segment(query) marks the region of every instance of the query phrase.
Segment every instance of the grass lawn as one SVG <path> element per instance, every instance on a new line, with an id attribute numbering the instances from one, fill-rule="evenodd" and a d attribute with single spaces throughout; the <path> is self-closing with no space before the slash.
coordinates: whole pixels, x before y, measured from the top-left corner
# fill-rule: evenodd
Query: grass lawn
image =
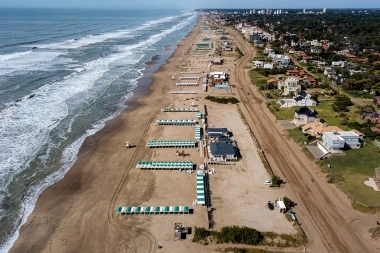
<path id="1" fill-rule="evenodd" d="M 355 200 L 366 205 L 380 206 L 380 193 L 365 185 L 363 182 L 374 175 L 374 169 L 380 166 L 380 149 L 373 145 L 371 141 L 365 138 L 366 145 L 360 149 L 353 149 L 345 151 L 346 155 L 342 156 L 336 156 L 320 161 L 320 165 L 327 171 L 327 164 L 331 164 L 333 173 L 338 173 L 341 177 L 339 182 Z"/>
<path id="2" fill-rule="evenodd" d="M 257 87 L 261 87 L 265 85 L 266 85 L 266 80 L 267 82 L 268 78 L 264 76 L 253 70 L 250 70 L 249 73 L 251 80 L 252 84 L 256 85 Z"/>
<path id="3" fill-rule="evenodd" d="M 288 132 L 289 134 L 293 139 L 296 143 L 300 143 L 307 142 L 307 136 L 306 136 L 297 128 L 293 129 L 289 129 Z"/>
<path id="4" fill-rule="evenodd" d="M 318 119 L 324 119 L 328 126 L 337 126 L 344 130 L 350 130 L 340 123 L 342 116 L 338 113 L 333 111 L 332 108 L 333 100 L 324 100 L 315 107 L 311 107 L 316 110 Z M 294 112 L 301 106 L 294 106 L 296 107 L 285 108 L 281 108 L 275 112 L 277 119 L 283 119 L 292 120 L 294 117 Z M 360 122 L 359 117 L 357 113 L 357 109 L 354 105 L 349 107 L 349 112 L 345 113 L 349 121 L 356 121 Z"/>
<path id="5" fill-rule="evenodd" d="M 276 115 L 277 119 L 279 119 L 284 120 L 284 119 L 288 120 L 292 120 L 294 119 L 295 111 L 296 110 L 301 107 L 299 106 L 293 106 L 295 107 L 285 108 L 280 108 L 279 111 L 276 111 Z"/>
<path id="6" fill-rule="evenodd" d="M 373 176 L 375 168 L 380 167 L 380 149 L 373 145 L 369 139 L 365 139 L 366 145 L 360 149 L 353 149 L 344 151 L 346 155 L 340 156 L 334 156 L 319 162 L 322 168 L 328 173 L 326 169 L 328 164 L 332 165 L 332 170 L 333 174 L 337 174 L 339 184 L 357 201 L 369 206 L 380 206 L 380 192 L 376 192 L 371 188 L 365 185 L 363 182 Z M 334 101 L 332 100 L 325 100 L 316 107 L 312 107 L 318 112 L 318 118 L 325 120 L 328 126 L 337 126 L 344 130 L 351 130 L 345 126 L 340 124 L 342 118 L 340 114 L 333 111 L 331 106 Z M 272 110 L 278 119 L 285 119 L 292 120 L 294 117 L 294 111 L 300 107 L 292 107 L 290 108 L 280 108 L 278 111 Z M 296 143 L 302 143 L 308 141 L 306 136 L 297 128 L 288 131 L 289 135 L 293 138 Z M 348 121 L 356 121 L 360 122 L 356 106 L 351 106 L 349 112 L 345 113 Z"/>

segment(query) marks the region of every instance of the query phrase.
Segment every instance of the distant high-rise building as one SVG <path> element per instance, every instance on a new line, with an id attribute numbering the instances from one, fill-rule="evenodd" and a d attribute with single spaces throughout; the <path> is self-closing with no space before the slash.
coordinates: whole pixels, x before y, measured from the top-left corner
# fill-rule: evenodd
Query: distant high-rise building
<path id="1" fill-rule="evenodd" d="M 306 9 L 303 9 L 303 13 L 307 12 L 306 11 Z"/>
<path id="2" fill-rule="evenodd" d="M 322 12 L 325 13 L 326 13 L 327 10 L 326 7 L 324 7 Z"/>
<path id="3" fill-rule="evenodd" d="M 253 11 L 253 14 L 255 14 L 256 10 L 255 12 L 255 8 Z"/>
<path id="4" fill-rule="evenodd" d="M 279 10 L 279 14 L 283 13 L 282 12 L 282 10 Z"/>

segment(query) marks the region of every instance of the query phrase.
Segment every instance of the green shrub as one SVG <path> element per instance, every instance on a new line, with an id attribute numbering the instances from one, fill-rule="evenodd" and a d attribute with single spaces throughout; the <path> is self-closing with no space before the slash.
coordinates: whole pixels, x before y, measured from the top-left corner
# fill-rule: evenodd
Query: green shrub
<path id="1" fill-rule="evenodd" d="M 285 196 L 284 196 L 283 200 L 284 204 L 285 205 L 287 210 L 290 210 L 291 209 L 293 205 L 293 201 L 289 198 Z"/>
<path id="2" fill-rule="evenodd" d="M 275 186 L 280 187 L 280 186 L 283 182 L 283 181 L 279 176 L 275 175 L 273 175 L 272 178 L 272 186 Z"/>
<path id="3" fill-rule="evenodd" d="M 209 231 L 202 227 L 195 227 L 194 230 L 194 237 L 192 241 L 195 242 L 202 242 L 204 239 L 205 241 L 210 234 L 210 231 Z"/>
<path id="4" fill-rule="evenodd" d="M 212 234 L 217 237 L 216 238 L 218 243 L 234 243 L 241 244 L 256 245 L 260 243 L 263 239 L 263 235 L 258 231 L 256 229 L 250 228 L 243 226 L 244 227 L 234 226 L 227 226 L 222 228 L 220 232 Z"/>
<path id="5" fill-rule="evenodd" d="M 237 98 L 233 97 L 220 97 L 210 96 L 206 96 L 205 99 L 210 101 L 213 102 L 224 104 L 229 104 L 227 103 L 235 104 L 239 102 L 239 100 Z"/>

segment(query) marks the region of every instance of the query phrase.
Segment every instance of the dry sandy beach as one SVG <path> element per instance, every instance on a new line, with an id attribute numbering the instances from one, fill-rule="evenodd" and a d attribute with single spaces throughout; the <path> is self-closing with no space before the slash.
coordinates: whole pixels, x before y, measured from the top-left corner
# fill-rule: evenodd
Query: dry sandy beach
<path id="1" fill-rule="evenodd" d="M 230 83 L 235 84 L 239 82 L 239 71 L 233 71 L 238 59 L 236 54 L 224 55 L 225 65 L 209 67 L 208 62 L 214 57 L 191 55 L 194 44 L 206 35 L 200 28 L 201 19 L 185 39 L 179 43 L 173 55 L 156 71 L 150 76 L 149 71 L 141 78 L 132 98 L 126 102 L 128 107 L 120 116 L 106 124 L 105 128 L 96 134 L 87 138 L 81 149 L 75 164 L 62 180 L 51 186 L 43 192 L 27 222 L 21 229 L 19 237 L 10 252 L 190 252 L 212 252 L 221 247 L 225 248 L 232 245 L 211 245 L 205 246 L 191 242 L 192 234 L 185 240 L 176 240 L 173 235 L 174 222 L 180 222 L 187 227 L 208 227 L 207 208 L 203 206 L 195 206 L 191 204 L 196 197 L 196 173 L 189 174 L 184 171 L 144 170 L 136 169 L 136 162 L 142 160 L 165 161 L 190 161 L 196 164 L 205 162 L 198 151 L 192 148 L 184 149 L 186 156 L 176 156 L 176 149 L 150 149 L 145 146 L 148 140 L 194 140 L 194 126 L 159 126 L 154 123 L 159 119 L 195 119 L 195 113 L 167 113 L 160 110 L 165 107 L 188 107 L 195 104 L 203 114 L 205 105 L 209 114 L 208 123 L 215 127 L 225 127 L 233 133 L 233 137 L 237 142 L 243 158 L 234 165 L 220 165 L 212 166 L 217 173 L 210 175 L 211 200 L 215 225 L 215 229 L 230 225 L 248 226 L 263 231 L 292 234 L 297 232 L 284 215 L 276 211 L 269 211 L 266 207 L 266 202 L 285 196 L 295 199 L 300 195 L 289 187 L 269 188 L 262 183 L 270 178 L 259 156 L 256 142 L 251 138 L 249 125 L 243 123 L 236 105 L 220 105 L 204 99 L 205 95 L 243 95 L 237 89 L 221 90 L 210 88 L 208 93 L 203 93 L 200 87 L 176 87 L 180 73 L 184 71 L 224 71 L 230 73 Z M 115 209 L 119 206 L 188 206 L 193 210 L 192 214 L 148 215 L 117 215 Z M 329 252 L 318 235 L 313 229 L 314 221 L 305 220 L 311 234 L 311 252 Z M 191 91 L 196 90 L 198 94 L 174 95 L 168 93 L 173 90 Z M 285 249 L 284 252 L 304 252 L 304 247 L 295 249 Z M 273 119 L 265 105 L 260 111 Z M 125 140 L 136 146 L 129 149 L 124 147 Z M 300 147 L 290 141 L 294 151 L 300 151 Z M 338 197 L 336 189 L 329 186 L 328 190 Z M 308 209 L 300 209 L 300 213 L 307 217 Z M 284 131 L 272 138 L 283 139 Z M 345 197 L 341 204 L 347 206 L 348 202 Z M 153 58 L 151 71 L 155 69 L 155 60 Z M 158 244 L 163 246 L 161 250 L 156 249 Z M 239 70 L 244 73 L 245 65 Z M 247 109 L 240 106 L 245 114 Z M 243 100 L 255 100 L 248 97 Z M 276 126 L 277 131 L 282 131 Z"/>

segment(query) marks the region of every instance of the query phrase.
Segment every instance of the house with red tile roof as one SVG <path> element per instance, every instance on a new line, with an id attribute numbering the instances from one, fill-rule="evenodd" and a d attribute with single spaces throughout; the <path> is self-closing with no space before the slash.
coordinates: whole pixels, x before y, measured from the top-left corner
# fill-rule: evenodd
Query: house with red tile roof
<path id="1" fill-rule="evenodd" d="M 286 75 L 291 76 L 298 76 L 300 71 L 298 70 L 287 70 Z"/>
<path id="2" fill-rule="evenodd" d="M 359 63 L 364 63 L 364 64 L 368 63 L 368 58 L 358 58 L 354 60 Z"/>
<path id="3" fill-rule="evenodd" d="M 353 60 L 358 58 L 354 55 L 350 54 L 345 54 L 345 55 L 347 58 Z"/>

